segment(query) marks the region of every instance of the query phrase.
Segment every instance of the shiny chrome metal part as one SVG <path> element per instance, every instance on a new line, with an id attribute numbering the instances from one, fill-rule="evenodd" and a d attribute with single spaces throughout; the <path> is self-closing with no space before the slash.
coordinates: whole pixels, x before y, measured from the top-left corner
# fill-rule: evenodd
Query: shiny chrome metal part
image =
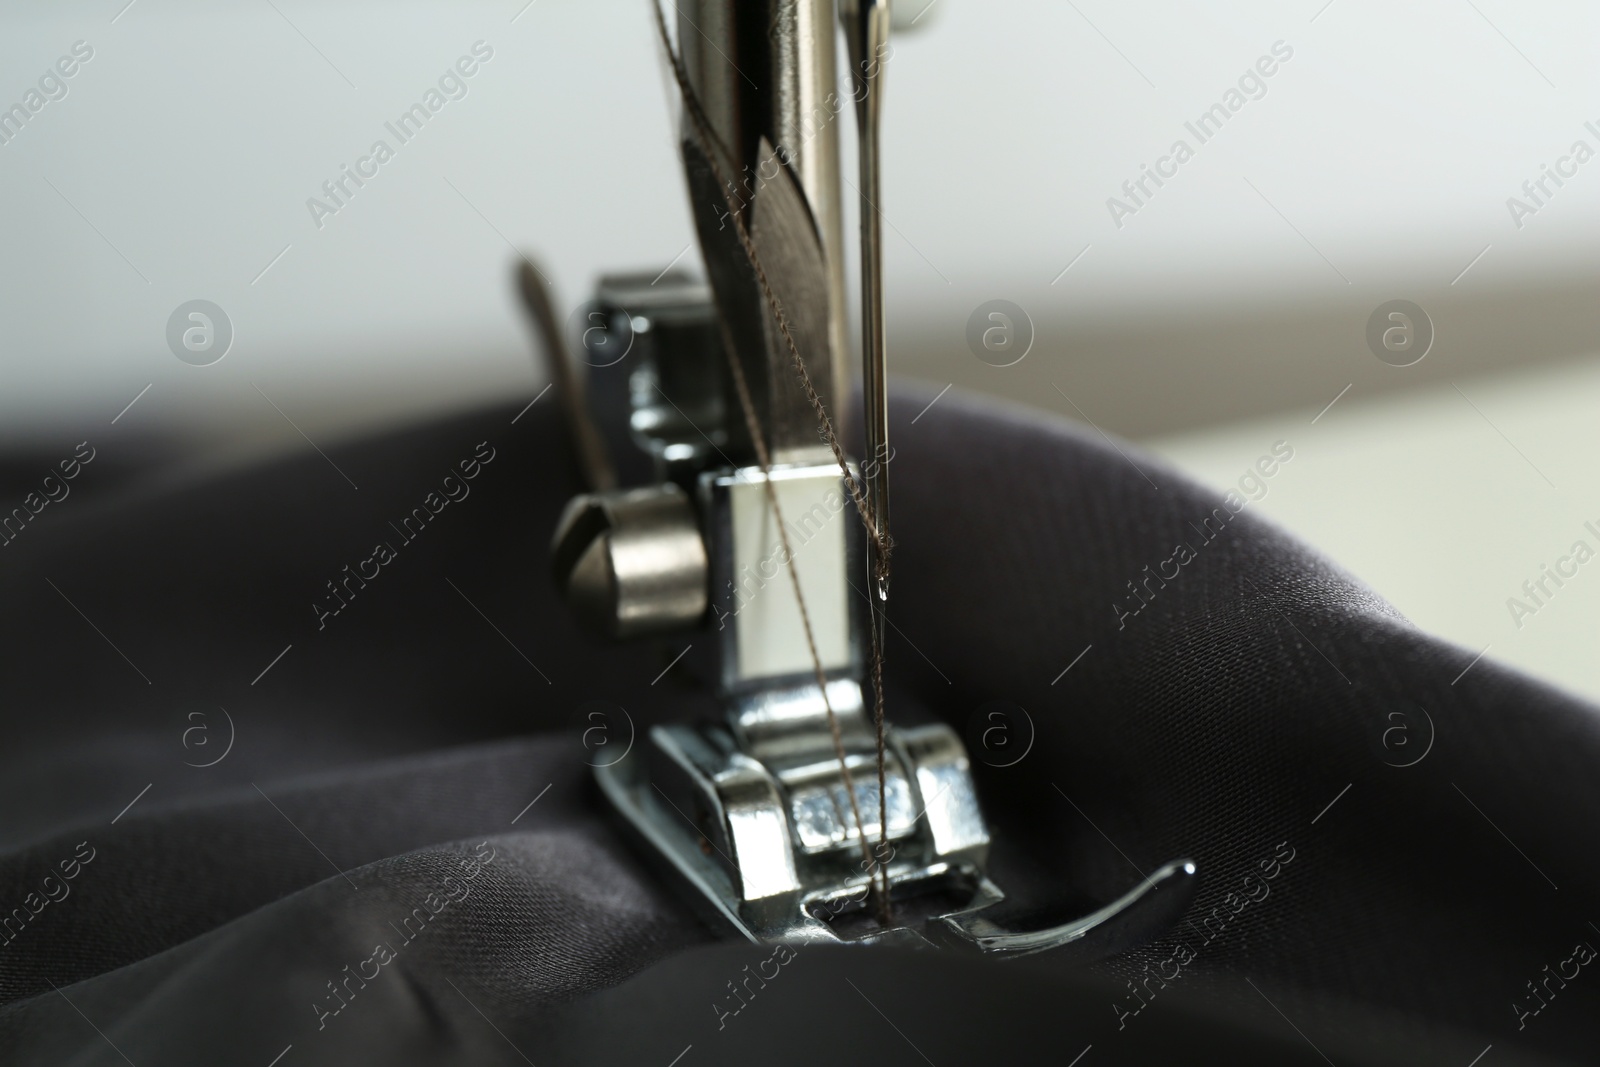
<path id="1" fill-rule="evenodd" d="M 838 766 L 830 754 L 819 760 L 753 758 L 727 725 L 655 727 L 644 751 L 596 772 L 603 792 L 632 834 L 712 927 L 759 942 L 872 944 L 959 949 L 1005 960 L 1044 952 L 1086 960 L 1105 958 L 1141 945 L 1175 924 L 1192 901 L 1198 873 L 1188 860 L 1167 864 L 1106 906 L 1064 923 L 1028 930 L 1011 930 L 988 917 L 1006 895 L 985 873 L 990 840 L 961 740 L 946 725 L 891 729 L 887 808 L 889 849 L 880 851 L 870 732 L 858 716 L 861 742 L 851 756 L 872 859 L 861 860 L 857 830 L 846 814 Z M 880 926 L 867 903 L 880 863 L 886 868 L 897 921 Z"/>
<path id="2" fill-rule="evenodd" d="M 552 546 L 552 564 L 557 585 L 577 617 L 592 629 L 614 638 L 628 638 L 678 630 L 698 623 L 705 614 L 707 602 L 707 557 L 694 511 L 682 489 L 669 484 L 585 495 L 571 501 L 562 516 Z"/>
<path id="3" fill-rule="evenodd" d="M 817 436 L 815 415 L 803 395 L 765 295 L 741 248 L 730 213 L 745 221 L 819 394 L 837 406 L 843 375 L 846 345 L 837 123 L 844 102 L 837 91 L 832 0 L 676 0 L 681 55 L 716 142 L 708 159 L 685 116 L 683 138 L 692 207 L 712 290 L 752 389 L 773 463 L 810 462 L 827 456 Z M 754 459 L 748 445 L 736 461 Z M 735 419 L 734 436 L 745 436 Z"/>
<path id="4" fill-rule="evenodd" d="M 644 849 L 718 928 L 759 941 L 939 946 L 1006 958 L 1049 950 L 1087 958 L 1114 954 L 1155 936 L 1188 906 L 1196 869 L 1186 860 L 1167 865 L 1117 900 L 1062 924 L 1017 931 L 996 918 L 1005 895 L 987 874 L 991 838 L 966 749 L 956 733 L 943 724 L 885 729 L 880 793 L 877 734 L 863 702 L 872 611 L 882 611 L 886 589 L 859 596 L 850 579 L 869 570 L 870 538 L 851 501 L 847 477 L 819 437 L 817 416 L 799 383 L 790 339 L 827 404 L 837 410 L 843 300 L 839 289 L 838 168 L 831 124 L 807 128 L 812 109 L 835 102 L 832 0 L 677 0 L 687 81 L 705 113 L 684 140 L 685 163 L 710 289 L 680 276 L 608 276 L 588 314 L 586 391 L 623 488 L 579 497 L 566 510 L 553 545 L 556 578 L 578 616 L 603 634 L 622 637 L 701 627 L 715 634 L 717 718 L 657 727 L 622 759 L 595 769 L 603 794 Z M 863 143 L 863 280 L 868 440 L 877 460 L 863 470 L 879 523 L 887 523 L 887 432 L 876 128 L 889 13 L 886 0 L 847 0 L 844 16 Z M 754 439 L 735 385 L 747 381 L 760 439 Z M 874 885 L 887 888 L 893 916 L 870 902 Z"/>
<path id="5" fill-rule="evenodd" d="M 1197 868 L 1191 861 L 1178 861 L 1164 865 L 1127 893 L 1094 912 L 1066 923 L 1027 932 L 1011 932 L 996 925 L 977 910 L 942 917 L 939 922 L 943 929 L 938 931 L 949 943 L 1005 958 L 1066 949 L 1085 959 L 1099 959 L 1142 944 L 1178 922 L 1192 901 L 1197 879 Z"/>
<path id="6" fill-rule="evenodd" d="M 604 274 L 593 301 L 584 309 L 579 339 L 590 381 L 591 407 L 609 439 L 630 442 L 616 450 L 634 463 L 622 466 L 623 485 L 660 479 L 691 483 L 701 469 L 722 462 L 717 450 L 728 442 L 719 431 L 735 400 L 726 391 L 724 370 L 718 357 L 722 340 L 717 311 L 707 284 L 680 271 Z"/>

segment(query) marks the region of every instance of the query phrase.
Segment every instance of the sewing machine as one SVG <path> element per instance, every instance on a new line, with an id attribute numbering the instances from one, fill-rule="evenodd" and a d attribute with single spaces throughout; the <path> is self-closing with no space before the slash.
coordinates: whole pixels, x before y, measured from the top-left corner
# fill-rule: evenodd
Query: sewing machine
<path id="1" fill-rule="evenodd" d="M 633 835 L 713 925 L 758 942 L 933 945 L 1011 957 L 1051 950 L 1096 959 L 1155 937 L 1188 907 L 1197 875 L 1192 862 L 1169 862 L 1115 901 L 1069 922 L 1033 930 L 1008 930 L 987 917 L 1005 894 L 985 873 L 993 829 L 984 819 L 964 742 L 948 725 L 897 727 L 881 720 L 880 656 L 889 603 L 889 464 L 877 143 L 892 20 L 887 0 L 843 0 L 837 18 L 846 41 L 847 78 L 837 77 L 834 0 L 680 0 L 675 45 L 663 17 L 660 29 L 684 103 L 682 148 L 707 281 L 677 270 L 607 276 L 583 316 L 582 336 L 555 368 L 575 446 L 592 491 L 570 502 L 551 546 L 555 579 L 576 616 L 593 631 L 620 640 L 706 632 L 715 648 L 719 720 L 656 727 L 627 756 L 596 771 L 604 795 Z M 863 397 L 867 460 L 847 462 L 832 424 L 845 404 L 848 352 L 838 126 L 854 118 L 860 142 Z M 551 351 L 565 346 L 537 273 L 524 271 L 524 295 Z"/>

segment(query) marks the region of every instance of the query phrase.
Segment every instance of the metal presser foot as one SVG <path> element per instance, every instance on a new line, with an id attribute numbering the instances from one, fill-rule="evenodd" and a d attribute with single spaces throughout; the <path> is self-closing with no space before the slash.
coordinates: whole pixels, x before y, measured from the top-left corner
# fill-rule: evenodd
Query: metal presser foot
<path id="1" fill-rule="evenodd" d="M 798 351 L 816 392 L 837 411 L 845 349 L 832 0 L 680 0 L 685 155 L 709 285 L 672 271 L 606 277 L 585 316 L 580 360 L 552 352 L 576 443 L 596 490 L 569 504 L 551 546 L 555 580 L 581 622 L 619 640 L 707 629 L 716 651 L 715 718 L 695 724 L 656 726 L 623 760 L 596 771 L 603 794 L 641 844 L 712 925 L 758 942 L 877 944 L 961 949 L 1005 959 L 1049 950 L 1089 959 L 1114 955 L 1160 935 L 1187 910 L 1197 878 L 1192 862 L 1171 862 L 1105 906 L 1070 922 L 1037 930 L 1010 930 L 992 919 L 1005 894 L 986 874 L 990 839 L 962 739 L 948 726 L 886 727 L 880 801 L 877 736 L 862 694 L 872 653 L 870 611 L 885 611 L 888 581 L 869 562 L 874 548 L 793 364 Z M 887 525 L 887 432 L 879 267 L 866 263 L 869 461 L 851 468 Z M 855 99 L 881 92 L 881 63 L 889 17 L 883 0 L 845 0 Z M 548 293 L 525 271 L 524 294 L 545 338 L 558 338 Z M 875 113 L 862 106 L 864 190 L 876 187 Z M 770 92 L 739 78 L 735 65 L 768 73 Z M 878 256 L 874 222 L 863 227 L 863 251 Z M 887 881 L 888 923 L 872 888 Z"/>
<path id="2" fill-rule="evenodd" d="M 966 753 L 960 739 L 945 725 L 891 730 L 887 794 L 889 850 L 880 850 L 871 739 L 857 706 L 852 716 L 864 743 L 851 759 L 856 792 L 873 858 L 864 862 L 832 748 L 806 750 L 816 735 L 777 736 L 807 717 L 806 703 L 818 704 L 815 694 L 797 690 L 757 702 L 739 723 L 654 728 L 648 748 L 596 773 L 606 797 L 653 854 L 663 859 L 708 923 L 759 943 L 844 943 L 963 949 L 1003 959 L 1060 949 L 1081 960 L 1097 960 L 1137 947 L 1175 925 L 1191 901 L 1197 871 L 1191 862 L 1170 863 L 1106 906 L 1064 924 L 1031 930 L 1009 930 L 986 917 L 1005 894 L 984 873 L 990 837 L 974 792 Z M 886 862 L 893 912 L 890 925 L 877 922 L 870 895 L 879 862 Z"/>

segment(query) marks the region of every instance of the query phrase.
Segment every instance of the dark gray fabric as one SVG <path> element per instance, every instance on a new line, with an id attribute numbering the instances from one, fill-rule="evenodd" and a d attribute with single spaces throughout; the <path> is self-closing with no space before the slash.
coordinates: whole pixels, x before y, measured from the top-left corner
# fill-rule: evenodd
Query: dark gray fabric
<path id="1" fill-rule="evenodd" d="M 1160 466 L 1091 434 L 948 397 L 911 426 L 930 393 L 897 404 L 895 607 L 889 666 L 896 719 L 940 718 L 964 730 L 995 699 L 1023 706 L 1037 731 L 1032 750 L 1012 767 L 977 766 L 982 801 L 997 837 L 993 866 L 1018 918 L 1044 921 L 1124 890 L 1160 862 L 1186 855 L 1201 865 L 1202 889 L 1190 919 L 1158 944 L 1090 969 L 808 950 L 733 1018 L 726 988 L 771 951 L 715 944 L 605 822 L 578 735 L 587 701 L 626 707 L 634 728 L 710 710 L 690 657 L 651 683 L 692 639 L 612 648 L 582 639 L 549 589 L 545 549 L 558 509 L 575 487 L 553 413 L 514 404 L 335 448 L 306 455 L 222 478 L 127 478 L 136 462 L 108 435 L 65 499 L 46 508 L 0 551 L 5 728 L 0 765 L 0 949 L 0 1045 L 5 1063 L 238 1062 L 326 1063 L 671 1062 L 734 1062 L 763 1049 L 774 1062 L 972 1062 L 979 1051 L 1140 1063 L 1190 1048 L 1204 1061 L 1466 1063 L 1492 1043 L 1489 1063 L 1592 1062 L 1600 1021 L 1600 977 L 1548 980 L 1581 942 L 1597 945 L 1600 722 L 1593 708 L 1484 660 L 1453 685 L 1474 654 L 1422 635 L 1371 592 L 1303 545 Z M 394 525 L 486 450 L 465 498 L 444 505 L 409 542 Z M 395 556 L 334 615 L 327 587 L 387 541 Z M 1433 748 L 1410 768 L 1382 738 L 1398 720 L 1421 742 L 1419 704 L 1433 721 Z M 1183 542 L 1194 554 L 1136 615 L 1132 591 Z M 346 966 L 373 976 L 331 1015 Z M 0 484 L 25 488 L 33 463 L 8 467 Z M 1528 982 L 1550 982 L 1539 1012 Z"/>

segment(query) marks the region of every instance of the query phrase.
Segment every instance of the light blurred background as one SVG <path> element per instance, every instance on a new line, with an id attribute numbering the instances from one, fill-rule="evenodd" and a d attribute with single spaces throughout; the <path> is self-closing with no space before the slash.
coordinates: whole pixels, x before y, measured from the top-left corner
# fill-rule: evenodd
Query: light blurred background
<path id="1" fill-rule="evenodd" d="M 1255 510 L 1284 524 L 1373 585 L 1419 625 L 1461 644 L 1463 669 L 1480 650 L 1572 690 L 1600 698 L 1600 562 L 1584 568 L 1519 629 L 1506 602 L 1600 521 L 1591 465 L 1600 433 L 1600 159 L 1589 161 L 1518 225 L 1506 203 L 1581 140 L 1600 151 L 1600 73 L 1593 56 L 1600 10 L 1580 2 L 1313 0 L 1193 4 L 1106 0 L 935 0 L 889 63 L 885 199 L 890 331 L 896 373 L 1037 406 L 1133 439 L 1220 490 L 1281 439 L 1296 450 Z M 0 108 L 16 103 L 79 40 L 94 56 L 0 150 L 0 445 L 53 455 L 86 438 L 114 457 L 118 440 L 157 442 L 173 464 L 226 464 L 497 398 L 536 397 L 548 379 L 534 358 L 510 282 L 513 247 L 538 255 L 571 309 L 604 271 L 696 261 L 675 148 L 673 112 L 645 0 L 340 0 L 70 0 L 50 4 L 0 3 Z M 455 99 L 319 229 L 305 205 L 478 40 L 494 51 Z M 165 341 L 168 315 L 193 298 L 221 305 L 237 333 L 225 359 L 204 368 L 178 361 Z M 1003 369 L 976 359 L 966 340 L 968 316 L 992 298 L 1023 307 L 1035 336 L 1025 360 Z M 1368 316 L 1394 298 L 1421 305 L 1437 333 L 1426 359 L 1395 368 L 1368 350 Z M 1293 54 L 1205 145 L 1185 130 L 1278 43 Z M 1182 137 L 1196 154 L 1119 227 L 1106 203 Z M 937 432 L 936 405 L 915 432 Z"/>

